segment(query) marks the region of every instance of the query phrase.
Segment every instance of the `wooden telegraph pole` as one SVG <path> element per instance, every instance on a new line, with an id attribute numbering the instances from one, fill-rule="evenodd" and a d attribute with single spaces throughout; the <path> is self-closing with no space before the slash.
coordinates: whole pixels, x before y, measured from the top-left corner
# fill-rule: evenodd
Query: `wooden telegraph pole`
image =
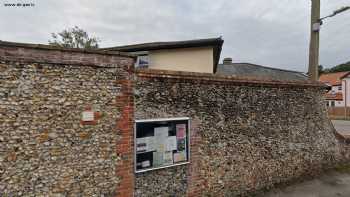
<path id="1" fill-rule="evenodd" d="M 311 34 L 310 41 L 309 62 L 309 70 L 308 68 L 309 75 L 309 79 L 313 81 L 317 81 L 318 80 L 318 76 L 319 56 L 319 35 L 321 23 L 320 16 L 320 0 L 310 0 L 312 1 L 311 16 Z"/>

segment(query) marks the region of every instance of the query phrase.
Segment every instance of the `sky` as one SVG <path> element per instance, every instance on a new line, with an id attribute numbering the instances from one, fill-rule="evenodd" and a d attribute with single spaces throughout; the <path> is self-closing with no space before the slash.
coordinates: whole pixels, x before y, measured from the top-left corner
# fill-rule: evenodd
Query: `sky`
<path id="1" fill-rule="evenodd" d="M 311 0 L 305 0 L 154 0 L 24 0 L 0 0 L 0 40 L 18 42 L 47 44 L 53 32 L 59 32 L 65 29 L 77 26 L 85 30 L 91 35 L 101 38 L 100 47 L 106 47 L 147 42 L 185 40 L 217 37 L 221 36 L 225 40 L 221 57 L 231 57 L 234 62 L 246 62 L 279 68 L 307 72 L 310 29 L 310 20 Z M 322 27 L 320 42 L 320 64 L 327 68 L 350 61 L 350 10 L 327 20 Z M 350 6 L 350 0 L 321 0 L 321 16 L 329 15 L 335 10 L 343 6 Z M 25 7 L 13 7 L 5 6 L 5 3 L 27 3 L 32 5 Z"/>

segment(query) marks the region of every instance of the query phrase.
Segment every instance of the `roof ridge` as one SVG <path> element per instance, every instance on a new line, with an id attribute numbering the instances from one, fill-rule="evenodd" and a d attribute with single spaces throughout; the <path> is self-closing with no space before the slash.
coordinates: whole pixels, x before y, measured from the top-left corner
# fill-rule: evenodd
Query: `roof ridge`
<path id="1" fill-rule="evenodd" d="M 252 63 L 244 62 L 234 62 L 236 63 L 231 63 L 231 65 L 238 64 L 246 64 L 259 67 L 270 69 L 277 70 L 281 71 L 290 72 L 301 74 L 305 74 L 303 72 L 299 71 L 290 70 L 277 68 L 265 66 Z"/>
<path id="2" fill-rule="evenodd" d="M 150 42 L 146 42 L 133 44 L 122 45 L 111 47 L 100 48 L 99 50 L 108 50 L 121 48 L 134 47 L 146 45 L 166 44 L 175 44 L 179 43 L 194 42 L 211 41 L 220 41 L 222 40 L 222 36 L 219 37 L 205 38 L 196 39 L 182 40 L 163 41 Z"/>
<path id="3" fill-rule="evenodd" d="M 323 75 L 334 75 L 344 73 L 349 73 L 350 71 L 340 71 L 342 72 L 338 72 L 326 73 L 321 74 Z"/>

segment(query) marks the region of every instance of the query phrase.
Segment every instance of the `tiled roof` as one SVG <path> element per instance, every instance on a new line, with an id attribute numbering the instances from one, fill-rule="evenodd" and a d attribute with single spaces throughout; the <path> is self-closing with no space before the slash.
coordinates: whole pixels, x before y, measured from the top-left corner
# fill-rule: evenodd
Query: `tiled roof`
<path id="1" fill-rule="evenodd" d="M 319 81 L 320 81 L 327 84 L 328 85 L 334 86 L 341 85 L 341 79 L 350 73 L 349 71 L 345 71 L 347 72 L 342 72 L 332 73 L 322 74 L 319 79 Z"/>
<path id="2" fill-rule="evenodd" d="M 223 63 L 225 64 L 220 64 L 218 65 L 217 74 L 226 75 L 228 76 L 247 77 L 262 79 L 272 80 L 285 81 L 307 81 L 308 79 L 306 75 L 301 72 L 294 71 L 275 68 L 258 65 L 249 63 Z"/>
<path id="3" fill-rule="evenodd" d="M 343 100 L 343 96 L 341 92 L 333 93 L 329 92 L 331 93 L 327 93 L 325 96 L 327 101 L 328 100 Z"/>

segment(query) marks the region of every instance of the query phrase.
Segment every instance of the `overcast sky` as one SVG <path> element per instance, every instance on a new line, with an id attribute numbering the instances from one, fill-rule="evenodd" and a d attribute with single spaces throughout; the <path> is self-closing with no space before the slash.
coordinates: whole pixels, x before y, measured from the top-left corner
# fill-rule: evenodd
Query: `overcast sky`
<path id="1" fill-rule="evenodd" d="M 309 31 L 311 0 L 170 0 L 26 0 L 0 0 L 0 40 L 19 42 L 38 43 L 46 44 L 50 38 L 50 33 L 57 32 L 76 25 L 84 29 L 90 34 L 98 37 L 102 40 L 101 47 L 105 47 L 144 42 L 183 40 L 222 36 L 225 41 L 221 57 L 232 57 L 235 62 L 249 62 L 268 66 L 301 71 L 306 71 L 308 63 Z M 328 20 L 322 27 L 321 38 L 321 44 L 320 63 L 326 67 L 350 61 L 350 10 Z M 321 15 L 327 15 L 342 6 L 350 5 L 350 0 L 321 0 L 322 6 Z M 34 7 L 5 7 L 3 3 L 34 3 Z"/>

